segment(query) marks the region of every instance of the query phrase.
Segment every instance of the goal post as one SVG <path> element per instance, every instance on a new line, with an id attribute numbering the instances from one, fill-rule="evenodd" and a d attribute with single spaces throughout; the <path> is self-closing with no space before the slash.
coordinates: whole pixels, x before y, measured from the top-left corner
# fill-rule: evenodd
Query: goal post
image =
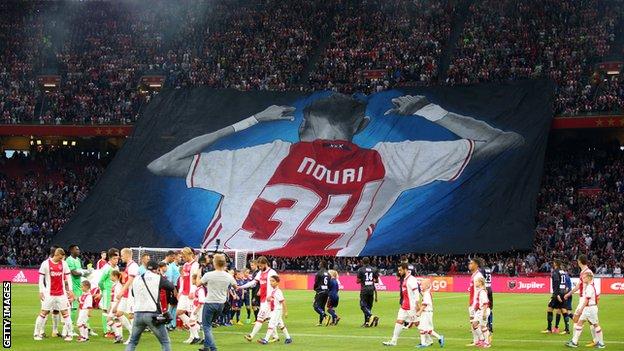
<path id="1" fill-rule="evenodd" d="M 171 251 L 180 252 L 183 248 L 166 248 L 144 247 L 131 247 L 133 260 L 140 264 L 140 258 L 145 254 L 149 254 L 151 259 L 159 262 L 164 260 L 168 252 Z M 221 250 L 217 252 L 228 255 L 234 266 L 229 268 L 234 268 L 238 270 L 242 270 L 246 268 L 249 261 L 255 259 L 255 251 L 251 250 Z M 197 254 L 204 252 L 209 253 L 213 253 L 214 251 L 202 249 L 192 248 Z"/>

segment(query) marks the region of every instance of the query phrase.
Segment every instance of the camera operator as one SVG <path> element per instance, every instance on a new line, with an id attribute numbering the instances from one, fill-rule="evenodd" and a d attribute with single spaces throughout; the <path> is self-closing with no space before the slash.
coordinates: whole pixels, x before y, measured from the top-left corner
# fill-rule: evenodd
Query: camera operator
<path id="1" fill-rule="evenodd" d="M 134 351 L 138 344 L 141 335 L 146 328 L 150 329 L 160 342 L 162 351 L 171 351 L 170 340 L 165 324 L 167 321 L 163 318 L 161 306 L 157 299 L 159 296 L 160 288 L 172 292 L 175 286 L 159 273 L 159 266 L 156 261 L 150 260 L 146 266 L 147 271 L 143 274 L 137 277 L 133 282 L 132 290 L 134 295 L 134 318 L 132 328 L 132 334 L 128 345 L 124 351 Z"/>

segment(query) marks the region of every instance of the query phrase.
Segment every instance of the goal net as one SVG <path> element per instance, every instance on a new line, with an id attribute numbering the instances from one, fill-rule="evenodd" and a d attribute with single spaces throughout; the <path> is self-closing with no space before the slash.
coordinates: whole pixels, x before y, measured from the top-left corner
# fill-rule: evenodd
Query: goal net
<path id="1" fill-rule="evenodd" d="M 158 262 L 163 261 L 169 251 L 181 252 L 182 248 L 161 248 L 139 247 L 132 247 L 133 260 L 139 263 L 140 261 L 140 257 L 144 254 L 150 255 L 150 259 L 154 260 Z M 230 267 L 239 270 L 245 269 L 249 261 L 255 259 L 255 252 L 252 250 L 222 250 L 218 252 L 228 255 L 232 264 Z M 197 249 L 193 249 L 197 253 L 204 252 L 211 253 L 213 251 Z"/>

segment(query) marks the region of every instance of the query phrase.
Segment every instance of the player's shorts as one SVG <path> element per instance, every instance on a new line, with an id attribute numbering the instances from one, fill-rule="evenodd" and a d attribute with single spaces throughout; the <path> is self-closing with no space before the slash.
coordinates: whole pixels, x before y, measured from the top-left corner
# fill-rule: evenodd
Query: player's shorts
<path id="1" fill-rule="evenodd" d="M 203 317 L 203 311 L 204 303 L 198 303 L 194 305 L 193 313 L 196 317 L 195 319 L 201 322 L 201 321 Z"/>
<path id="2" fill-rule="evenodd" d="M 554 309 L 559 309 L 563 308 L 564 302 L 564 294 L 560 294 L 558 295 L 561 299 L 561 301 L 558 300 L 556 296 L 551 296 L 551 298 L 549 302 L 548 307 Z"/>
<path id="3" fill-rule="evenodd" d="M 419 318 L 419 322 L 418 329 L 422 331 L 430 331 L 434 330 L 433 325 L 433 311 L 423 311 L 420 317 Z"/>
<path id="4" fill-rule="evenodd" d="M 81 324 L 82 325 L 87 324 L 89 321 L 89 310 L 87 309 L 80 309 L 79 312 L 76 324 L 79 328 Z"/>
<path id="5" fill-rule="evenodd" d="M 122 297 L 118 304 L 117 310 L 124 313 L 133 313 L 133 309 L 134 301 L 133 297 L 129 296 L 130 297 Z"/>
<path id="6" fill-rule="evenodd" d="M 236 309 L 241 309 L 241 308 L 243 305 L 244 301 L 243 297 L 239 296 L 238 295 L 238 299 L 232 301 L 232 307 Z"/>
<path id="7" fill-rule="evenodd" d="M 472 322 L 478 322 L 479 326 L 483 327 L 487 327 L 487 323 L 490 312 L 490 308 L 485 308 L 487 309 L 482 309 L 475 311 L 472 320 Z"/>
<path id="8" fill-rule="evenodd" d="M 270 319 L 268 323 L 268 327 L 274 329 L 279 328 L 283 328 L 284 326 L 283 320 L 282 317 L 282 309 L 278 310 L 270 311 Z"/>
<path id="9" fill-rule="evenodd" d="M 314 306 L 320 307 L 320 308 L 324 309 L 327 303 L 328 299 L 328 293 L 316 293 L 315 295 L 314 302 Z"/>
<path id="10" fill-rule="evenodd" d="M 486 288 L 487 292 L 487 294 L 489 301 L 489 306 L 490 310 L 493 310 L 493 292 L 491 287 L 487 287 L 489 288 Z"/>
<path id="11" fill-rule="evenodd" d="M 113 317 L 114 317 L 113 309 L 118 308 L 119 302 L 119 301 L 113 299 L 111 302 L 111 307 L 108 312 L 108 316 Z M 118 310 L 119 312 L 119 309 Z"/>
<path id="12" fill-rule="evenodd" d="M 242 304 L 245 306 L 251 306 L 251 294 L 249 293 L 245 293 L 243 298 L 242 300 Z"/>
<path id="13" fill-rule="evenodd" d="M 57 296 L 52 296 L 46 295 L 42 304 L 42 310 L 47 311 L 57 310 L 62 311 L 70 308 L 69 298 L 65 295 Z"/>
<path id="14" fill-rule="evenodd" d="M 250 294 L 251 296 L 251 305 L 254 306 L 259 307 L 261 304 L 260 298 L 257 294 L 252 291 Z"/>
<path id="15" fill-rule="evenodd" d="M 177 308 L 177 310 L 181 310 L 190 312 L 193 311 L 194 306 L 193 304 L 194 300 L 191 300 L 188 295 L 184 295 L 180 294 L 178 301 Z"/>
<path id="16" fill-rule="evenodd" d="M 599 323 L 598 316 L 598 307 L 594 305 L 595 306 L 586 306 L 580 316 L 579 320 L 582 321 L 588 321 L 593 324 L 597 324 Z"/>
<path id="17" fill-rule="evenodd" d="M 397 315 L 397 320 L 402 320 L 409 323 L 413 323 L 417 321 L 418 319 L 417 317 L 413 316 L 410 315 L 410 311 L 402 308 L 399 308 Z"/>
<path id="18" fill-rule="evenodd" d="M 257 318 L 259 321 L 263 321 L 268 318 L 270 317 L 270 307 L 268 302 L 261 302 L 260 305 Z"/>
<path id="19" fill-rule="evenodd" d="M 374 298 L 374 289 L 364 289 L 360 291 L 360 305 L 363 306 L 371 307 L 373 306 Z"/>
<path id="20" fill-rule="evenodd" d="M 339 303 L 339 297 L 337 296 L 334 297 L 330 296 L 327 304 L 328 308 L 334 308 L 338 307 Z"/>
<path id="21" fill-rule="evenodd" d="M 564 306 L 563 308 L 571 312 L 572 310 L 572 296 L 571 296 L 566 300 L 564 301 L 563 306 Z"/>

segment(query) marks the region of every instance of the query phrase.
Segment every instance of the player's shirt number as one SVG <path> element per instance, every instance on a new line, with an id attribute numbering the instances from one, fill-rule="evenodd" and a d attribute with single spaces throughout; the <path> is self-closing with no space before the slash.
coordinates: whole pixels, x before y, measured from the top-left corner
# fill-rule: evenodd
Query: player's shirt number
<path id="1" fill-rule="evenodd" d="M 275 207 L 268 220 L 279 223 L 270 233 L 262 233 L 246 227 L 247 220 L 243 223 L 243 227 L 233 236 L 237 239 L 252 239 L 255 250 L 269 250 L 282 248 L 288 245 L 289 241 L 299 233 L 308 232 L 323 235 L 339 235 L 326 249 L 340 249 L 345 247 L 354 232 L 363 222 L 371 207 L 376 192 L 381 185 L 381 181 L 370 181 L 362 187 L 360 199 L 356 202 L 351 200 L 353 194 L 319 194 L 315 191 L 299 185 L 285 184 L 279 184 L 267 185 L 258 197 L 251 209 L 265 207 L 267 202 Z M 277 207 L 277 204 L 284 200 L 289 200 L 294 203 L 289 207 Z M 345 213 L 349 214 L 348 220 L 339 222 L 335 221 L 336 217 Z M 258 223 L 258 219 L 254 218 L 252 222 Z"/>

